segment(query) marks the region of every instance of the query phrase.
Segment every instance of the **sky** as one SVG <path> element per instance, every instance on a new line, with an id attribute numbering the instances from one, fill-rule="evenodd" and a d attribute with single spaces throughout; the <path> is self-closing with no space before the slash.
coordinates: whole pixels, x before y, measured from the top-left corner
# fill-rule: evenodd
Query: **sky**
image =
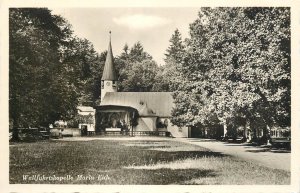
<path id="1" fill-rule="evenodd" d="M 189 25 L 198 18 L 197 17 L 199 8 L 182 8 L 178 7 L 172 8 L 126 8 L 53 8 L 51 13 L 60 15 L 69 21 L 69 23 L 73 26 L 74 34 L 81 38 L 85 38 L 93 44 L 96 51 L 100 53 L 107 50 L 109 39 L 109 31 L 112 31 L 112 48 L 115 57 L 121 53 L 126 42 L 130 48 L 136 42 L 140 41 L 143 46 L 145 51 L 152 55 L 154 60 L 160 65 L 164 65 L 164 59 L 166 51 L 169 45 L 169 41 L 176 28 L 178 28 L 182 35 L 183 39 L 189 37 Z"/>

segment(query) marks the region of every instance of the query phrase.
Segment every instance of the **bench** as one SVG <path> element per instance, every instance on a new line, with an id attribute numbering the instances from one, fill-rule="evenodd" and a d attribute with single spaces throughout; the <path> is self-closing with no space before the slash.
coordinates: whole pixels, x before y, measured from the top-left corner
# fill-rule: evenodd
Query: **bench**
<path id="1" fill-rule="evenodd" d="M 46 131 L 39 131 L 41 135 L 42 138 L 45 139 L 49 139 L 50 137 L 50 132 Z"/>

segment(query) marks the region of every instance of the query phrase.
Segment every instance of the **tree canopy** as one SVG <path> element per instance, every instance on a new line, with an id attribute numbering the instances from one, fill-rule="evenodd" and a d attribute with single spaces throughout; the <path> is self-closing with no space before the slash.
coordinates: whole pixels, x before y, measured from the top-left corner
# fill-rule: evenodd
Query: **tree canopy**
<path id="1" fill-rule="evenodd" d="M 17 127 L 27 127 L 48 126 L 48 124 L 60 119 L 68 119 L 75 115 L 77 111 L 76 108 L 81 98 L 86 96 L 87 100 L 92 100 L 100 94 L 91 92 L 94 88 L 97 81 L 97 75 L 101 72 L 100 68 L 101 58 L 95 51 L 91 43 L 87 40 L 78 38 L 74 35 L 70 24 L 60 16 L 54 15 L 47 8 L 11 8 L 9 12 L 9 95 L 9 116 L 14 128 L 14 139 L 17 139 Z"/>
<path id="2" fill-rule="evenodd" d="M 71 37 L 70 25 L 61 17 L 52 15 L 50 11 L 46 9 L 17 9 L 11 8 L 9 14 L 10 19 L 9 28 L 10 34 L 9 67 L 10 93 L 9 91 L 10 101 L 10 118 L 14 121 L 14 125 L 21 126 L 45 125 L 50 120 L 54 120 L 67 115 L 69 111 L 73 111 L 76 98 L 76 94 L 73 89 L 71 84 L 68 84 L 67 79 L 63 76 L 64 68 L 60 61 L 61 48 L 67 46 L 68 39 Z"/>
<path id="3" fill-rule="evenodd" d="M 187 41 L 187 45 L 182 62 L 182 71 L 184 76 L 188 80 L 180 89 L 175 92 L 176 108 L 173 113 L 174 117 L 173 121 L 177 124 L 187 124 L 194 125 L 199 123 L 204 124 L 207 122 L 211 114 L 216 114 L 220 121 L 225 122 L 232 117 L 241 116 L 249 120 L 258 117 L 262 118 L 266 124 L 270 126 L 274 124 L 286 126 L 290 124 L 290 13 L 289 8 L 201 8 L 197 19 L 190 26 L 190 33 L 191 37 Z"/>

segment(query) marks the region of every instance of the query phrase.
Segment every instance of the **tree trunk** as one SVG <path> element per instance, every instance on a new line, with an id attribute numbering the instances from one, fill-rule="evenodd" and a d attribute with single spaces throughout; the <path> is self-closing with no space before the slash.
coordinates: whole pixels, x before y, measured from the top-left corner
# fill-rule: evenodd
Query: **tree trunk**
<path id="1" fill-rule="evenodd" d="M 246 120 L 245 129 L 245 137 L 248 143 L 249 142 L 250 142 L 252 138 L 250 130 L 251 130 L 250 127 L 250 121 L 248 120 Z"/>
<path id="2" fill-rule="evenodd" d="M 255 119 L 252 117 L 251 116 L 248 120 L 249 126 L 250 131 L 251 129 L 250 136 L 249 142 L 255 141 L 254 142 L 258 141 L 257 140 L 257 131 L 254 124 Z"/>
<path id="3" fill-rule="evenodd" d="M 269 125 L 265 126 L 268 128 L 266 130 L 267 134 L 266 132 L 267 140 L 267 145 L 271 145 L 270 141 L 271 135 L 270 135 L 271 133 L 271 129 Z"/>
<path id="4" fill-rule="evenodd" d="M 227 134 L 227 125 L 225 120 L 223 123 L 224 136 L 223 134 L 224 139 L 225 138 Z"/>

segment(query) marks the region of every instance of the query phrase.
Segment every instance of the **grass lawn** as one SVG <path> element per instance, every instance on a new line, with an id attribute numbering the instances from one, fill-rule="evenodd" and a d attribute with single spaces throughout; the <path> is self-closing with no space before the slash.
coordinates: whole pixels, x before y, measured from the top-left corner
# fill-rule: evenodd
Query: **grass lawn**
<path id="1" fill-rule="evenodd" d="M 212 152 L 204 148 L 197 146 L 179 142 L 157 138 L 157 140 L 115 140 L 69 141 L 47 141 L 32 143 L 23 143 L 10 145 L 10 184 L 35 184 L 33 183 L 44 184 L 142 184 L 149 184 L 153 185 L 168 184 L 203 184 L 207 185 L 216 184 L 243 184 L 247 185 L 258 184 L 290 184 L 290 173 L 286 171 L 267 168 L 250 162 L 246 162 L 233 157 L 223 155 L 217 152 Z"/>

